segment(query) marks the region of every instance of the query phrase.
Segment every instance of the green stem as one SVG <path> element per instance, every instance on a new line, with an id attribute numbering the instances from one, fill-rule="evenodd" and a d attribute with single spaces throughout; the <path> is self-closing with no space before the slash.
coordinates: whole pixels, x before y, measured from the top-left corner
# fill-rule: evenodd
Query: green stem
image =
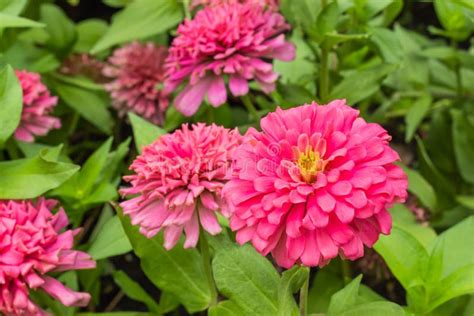
<path id="1" fill-rule="evenodd" d="M 310 274 L 309 272 L 307 278 L 304 282 L 300 290 L 299 304 L 300 310 L 300 316 L 306 316 L 308 315 L 307 310 L 308 294 L 309 286 L 309 282 Z"/>
<path id="2" fill-rule="evenodd" d="M 68 135 L 71 136 L 75 131 L 77 127 L 78 122 L 80 118 L 80 116 L 78 112 L 74 112 L 68 131 Z"/>
<path id="3" fill-rule="evenodd" d="M 253 118 L 257 121 L 258 121 L 259 117 L 259 115 L 256 108 L 255 107 L 250 98 L 248 95 L 241 96 L 241 98 L 244 105 L 250 113 Z"/>
<path id="4" fill-rule="evenodd" d="M 191 19 L 191 14 L 189 8 L 189 0 L 183 0 L 183 7 L 186 19 Z"/>
<path id="5" fill-rule="evenodd" d="M 341 259 L 341 268 L 343 276 L 344 283 L 345 285 L 349 284 L 352 279 L 351 273 L 351 269 L 349 261 Z"/>
<path id="6" fill-rule="evenodd" d="M 321 103 L 325 104 L 328 100 L 329 90 L 329 64 L 328 66 L 329 60 L 329 48 L 326 43 L 323 42 L 321 45 L 320 67 L 319 86 L 319 95 Z M 321 11 L 327 6 L 327 0 L 321 0 Z"/>
<path id="7" fill-rule="evenodd" d="M 211 299 L 210 306 L 213 306 L 217 304 L 217 291 L 212 273 L 210 253 L 206 235 L 204 230 L 200 226 L 200 233 L 199 244 L 201 255 L 203 262 L 204 270 L 211 292 Z"/>

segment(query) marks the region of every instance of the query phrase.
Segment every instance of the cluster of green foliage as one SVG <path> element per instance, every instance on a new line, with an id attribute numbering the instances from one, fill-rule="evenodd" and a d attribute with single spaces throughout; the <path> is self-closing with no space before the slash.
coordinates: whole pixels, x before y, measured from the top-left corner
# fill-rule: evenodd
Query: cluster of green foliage
<path id="1" fill-rule="evenodd" d="M 0 199 L 27 199 L 44 195 L 61 200 L 74 226 L 86 226 L 79 245 L 99 262 L 96 270 L 64 273 L 59 278 L 70 287 L 91 292 L 94 306 L 103 305 L 103 280 L 109 276 L 125 296 L 146 306 L 149 313 L 134 311 L 112 313 L 80 312 L 74 308 L 67 308 L 40 295 L 35 299 L 57 315 L 95 315 L 140 316 L 162 314 L 178 310 L 194 313 L 208 310 L 209 315 L 294 315 L 297 311 L 296 293 L 311 272 L 308 312 L 329 315 L 474 315 L 474 305 L 474 85 L 474 2 L 467 0 L 434 0 L 432 6 L 440 24 L 415 31 L 403 26 L 412 13 L 404 7 L 415 5 L 401 0 L 280 0 L 280 10 L 292 26 L 289 38 L 297 46 L 297 58 L 291 62 L 275 62 L 274 67 L 281 75 L 276 91 L 268 96 L 256 93 L 249 95 L 262 116 L 280 106 L 285 108 L 317 100 L 322 103 L 343 97 L 369 121 L 380 123 L 389 129 L 401 153 L 403 166 L 409 178 L 409 190 L 418 206 L 429 214 L 429 221 L 422 226 L 405 205 L 393 206 L 394 228 L 391 235 L 382 237 L 375 248 L 401 286 L 397 305 L 364 284 L 364 279 L 338 260 L 321 269 L 294 268 L 284 272 L 278 271 L 268 259 L 261 256 L 250 246 L 236 246 L 230 232 L 208 239 L 212 250 L 213 277 L 221 297 L 217 305 L 213 300 L 212 290 L 206 279 L 200 252 L 196 249 L 184 250 L 181 243 L 169 252 L 162 247 L 162 235 L 148 240 L 113 206 L 118 199 L 117 189 L 127 166 L 143 146 L 187 121 L 206 121 L 243 129 L 256 124 L 240 104 L 228 104 L 216 109 L 205 105 L 193 118 L 184 118 L 172 107 L 168 110 L 164 127 L 158 127 L 131 113 L 126 122 L 118 119 L 110 108 L 110 99 L 102 86 L 86 76 L 66 76 L 58 70 L 71 54 L 87 53 L 104 60 L 114 47 L 133 40 L 149 40 L 168 45 L 177 26 L 189 12 L 186 1 L 168 0 L 103 0 L 106 4 L 119 9 L 110 23 L 97 19 L 89 19 L 75 23 L 52 1 L 0 0 Z M 64 127 L 33 143 L 16 142 L 12 136 L 18 124 L 22 108 L 22 93 L 13 69 L 24 69 L 40 73 L 47 86 L 61 100 L 55 114 L 61 117 Z M 139 268 L 161 293 L 159 298 L 149 294 L 149 289 L 120 269 L 111 259 L 132 252 L 141 260 Z"/>

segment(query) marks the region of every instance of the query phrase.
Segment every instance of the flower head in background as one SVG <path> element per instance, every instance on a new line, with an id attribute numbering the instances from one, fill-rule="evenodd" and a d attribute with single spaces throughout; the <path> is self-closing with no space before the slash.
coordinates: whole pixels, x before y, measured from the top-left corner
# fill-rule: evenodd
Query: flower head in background
<path id="1" fill-rule="evenodd" d="M 23 106 L 20 123 L 15 132 L 15 138 L 21 141 L 29 142 L 33 142 L 36 136 L 44 136 L 52 129 L 57 129 L 61 127 L 61 123 L 59 119 L 50 115 L 58 101 L 57 97 L 51 96 L 49 91 L 45 85 L 41 82 L 41 78 L 39 74 L 25 71 L 16 70 L 15 73 L 19 80 L 23 93 Z"/>
<path id="2" fill-rule="evenodd" d="M 195 247 L 198 241 L 200 226 L 212 235 L 220 233 L 221 228 L 216 216 L 217 210 L 225 216 L 229 215 L 226 205 L 221 198 L 221 190 L 228 178 L 227 172 L 235 149 L 240 143 L 241 137 L 237 130 L 230 130 L 213 124 L 209 126 L 201 123 L 190 127 L 186 125 L 173 133 L 162 136 L 152 144 L 144 148 L 142 153 L 133 163 L 130 168 L 135 174 L 123 178 L 131 183 L 132 187 L 120 190 L 123 196 L 135 196 L 121 204 L 125 214 L 130 214 L 132 225 L 139 225 L 141 233 L 150 238 L 162 230 L 164 231 L 164 245 L 167 250 L 173 248 L 179 240 L 183 230 L 186 235 L 185 248 Z"/>
<path id="3" fill-rule="evenodd" d="M 29 291 L 41 289 L 66 306 L 86 306 L 90 299 L 90 294 L 77 292 L 66 287 L 53 277 L 48 275 L 49 272 L 54 272 L 94 268 L 96 263 L 85 253 L 73 250 L 74 238 L 79 230 L 63 230 L 68 224 L 68 219 L 63 209 L 59 208 L 58 212 L 53 215 L 51 211 L 57 206 L 57 201 L 40 198 L 36 201 L 0 201 L 0 314 L 8 316 L 12 315 L 45 315 L 44 311 L 29 298 Z"/>
<path id="4" fill-rule="evenodd" d="M 231 228 L 237 232 L 237 241 L 242 244 L 250 241 L 259 252 L 265 255 L 271 252 L 279 265 L 288 268 L 296 263 L 308 266 L 322 266 L 340 254 L 344 258 L 353 260 L 363 256 L 364 245 L 371 247 L 377 240 L 380 234 L 389 234 L 392 225 L 391 218 L 387 210 L 392 204 L 406 200 L 407 178 L 401 168 L 394 164 L 400 157 L 389 146 L 390 137 L 380 125 L 367 122 L 359 116 L 359 112 L 346 105 L 344 100 L 336 100 L 325 106 L 305 105 L 286 110 L 279 109 L 261 120 L 262 133 L 251 129 L 245 137 L 242 145 L 236 150 L 232 177 L 223 190 L 233 213 L 230 222 Z"/>
<path id="5" fill-rule="evenodd" d="M 247 3 L 260 5 L 268 8 L 272 10 L 277 11 L 279 10 L 279 5 L 278 0 L 192 0 L 190 5 L 191 9 L 193 9 L 199 6 L 211 6 L 224 4 L 241 3 Z"/>
<path id="6" fill-rule="evenodd" d="M 109 80 L 103 74 L 103 70 L 105 63 L 94 56 L 86 53 L 78 53 L 69 55 L 64 61 L 61 66 L 60 71 L 63 74 L 71 76 L 75 76 L 80 75 L 85 76 L 93 80 L 94 82 L 103 83 L 107 82 Z"/>
<path id="7" fill-rule="evenodd" d="M 179 93 L 174 102 L 177 109 L 187 116 L 191 116 L 197 111 L 205 96 L 212 106 L 217 107 L 226 102 L 227 98 L 226 79 L 233 96 L 241 96 L 247 94 L 249 90 L 249 81 L 255 80 L 264 92 L 268 93 L 274 90 L 278 74 L 273 71 L 272 60 L 277 59 L 290 62 L 295 56 L 295 49 L 294 45 L 286 41 L 283 33 L 289 29 L 289 25 L 285 21 L 283 16 L 262 6 L 248 2 L 243 3 L 233 3 L 206 7 L 198 12 L 193 20 L 187 20 L 179 26 L 177 36 L 173 41 L 166 63 L 167 75 L 165 89 L 170 92 L 176 89 L 181 83 L 185 82 L 185 88 Z"/>
<path id="8" fill-rule="evenodd" d="M 167 49 L 162 46 L 158 46 L 151 42 L 145 43 L 133 42 L 125 46 L 116 50 L 108 60 L 108 64 L 103 69 L 103 74 L 107 77 L 113 80 L 104 86 L 110 93 L 113 100 L 113 105 L 118 111 L 120 116 L 125 116 L 128 112 L 132 112 L 156 124 L 162 124 L 164 119 L 164 115 L 169 103 L 168 97 L 160 86 L 164 83 L 164 62 L 167 56 Z"/>

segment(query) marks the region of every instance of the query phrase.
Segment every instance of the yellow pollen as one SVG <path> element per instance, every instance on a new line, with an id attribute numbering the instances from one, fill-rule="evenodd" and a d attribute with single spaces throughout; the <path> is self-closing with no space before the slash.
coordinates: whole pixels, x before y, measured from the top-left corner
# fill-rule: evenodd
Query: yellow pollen
<path id="1" fill-rule="evenodd" d="M 303 177 L 304 181 L 310 183 L 316 180 L 317 173 L 324 170 L 326 164 L 321 158 L 319 152 L 313 150 L 312 146 L 307 146 L 304 152 L 298 151 L 297 164 L 299 168 L 301 176 Z"/>

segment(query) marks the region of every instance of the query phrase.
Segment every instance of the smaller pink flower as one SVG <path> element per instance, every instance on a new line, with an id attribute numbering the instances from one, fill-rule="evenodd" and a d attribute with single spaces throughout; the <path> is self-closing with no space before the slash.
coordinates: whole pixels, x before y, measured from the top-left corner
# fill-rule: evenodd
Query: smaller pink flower
<path id="1" fill-rule="evenodd" d="M 113 100 L 113 105 L 118 111 L 119 115 L 124 116 L 130 111 L 156 124 L 162 124 L 164 119 L 164 114 L 169 104 L 168 96 L 159 86 L 163 84 L 164 78 L 164 62 L 167 55 L 167 51 L 166 47 L 158 46 L 151 42 L 145 43 L 134 42 L 116 50 L 108 60 L 108 64 L 103 69 L 103 74 L 113 80 L 104 86 L 110 92 Z"/>
<path id="2" fill-rule="evenodd" d="M 25 71 L 16 70 L 15 73 L 19 80 L 23 94 L 23 108 L 20 123 L 15 132 L 15 138 L 21 141 L 29 142 L 33 142 L 36 136 L 44 136 L 52 129 L 57 129 L 61 127 L 61 123 L 59 119 L 50 115 L 57 104 L 58 100 L 57 97 L 51 96 L 49 91 L 45 85 L 41 82 L 41 78 L 39 74 Z"/>
<path id="3" fill-rule="evenodd" d="M 121 203 L 124 213 L 130 215 L 132 224 L 140 226 L 140 232 L 150 239 L 160 231 L 164 230 L 164 245 L 166 249 L 171 249 L 177 244 L 183 231 L 186 236 L 184 248 L 196 247 L 199 237 L 200 226 L 213 236 L 222 231 L 215 212 L 220 212 L 223 216 L 228 216 L 227 206 L 221 198 L 221 190 L 228 178 L 227 171 L 235 149 L 240 143 L 241 137 L 237 130 L 230 130 L 213 124 L 209 126 L 199 123 L 190 127 L 186 125 L 173 133 L 162 136 L 152 144 L 144 148 L 142 154 L 136 158 L 130 168 L 135 173 L 123 179 L 131 183 L 132 187 L 121 190 L 121 195 L 133 197 L 129 200 Z"/>
<path id="4" fill-rule="evenodd" d="M 57 201 L 40 198 L 36 201 L 26 201 L 0 200 L 0 314 L 7 316 L 26 315 L 30 316 L 49 315 L 29 298 L 29 291 L 41 289 L 66 306 L 86 306 L 90 299 L 90 294 L 77 292 L 66 287 L 48 273 L 73 270 L 95 268 L 95 262 L 84 252 L 73 250 L 75 236 L 80 229 L 62 231 L 68 224 L 68 219 L 63 209 L 59 208 L 55 215 L 51 211 L 57 207 Z"/>
<path id="5" fill-rule="evenodd" d="M 275 89 L 275 83 L 279 76 L 273 69 L 272 60 L 276 59 L 290 62 L 295 56 L 295 49 L 294 45 L 286 41 L 284 33 L 290 29 L 283 16 L 258 4 L 247 2 L 243 3 L 234 2 L 218 5 L 208 6 L 198 12 L 192 20 L 187 20 L 178 27 L 177 37 L 173 40 L 169 55 L 166 61 L 166 66 L 167 79 L 165 85 L 165 90 L 171 92 L 184 83 L 184 88 L 177 96 L 174 101 L 176 108 L 185 115 L 190 116 L 196 112 L 206 96 L 208 101 L 212 106 L 217 107 L 225 103 L 227 99 L 227 84 L 233 96 L 243 96 L 249 92 L 249 81 L 255 80 L 265 93 L 269 93 Z"/>

